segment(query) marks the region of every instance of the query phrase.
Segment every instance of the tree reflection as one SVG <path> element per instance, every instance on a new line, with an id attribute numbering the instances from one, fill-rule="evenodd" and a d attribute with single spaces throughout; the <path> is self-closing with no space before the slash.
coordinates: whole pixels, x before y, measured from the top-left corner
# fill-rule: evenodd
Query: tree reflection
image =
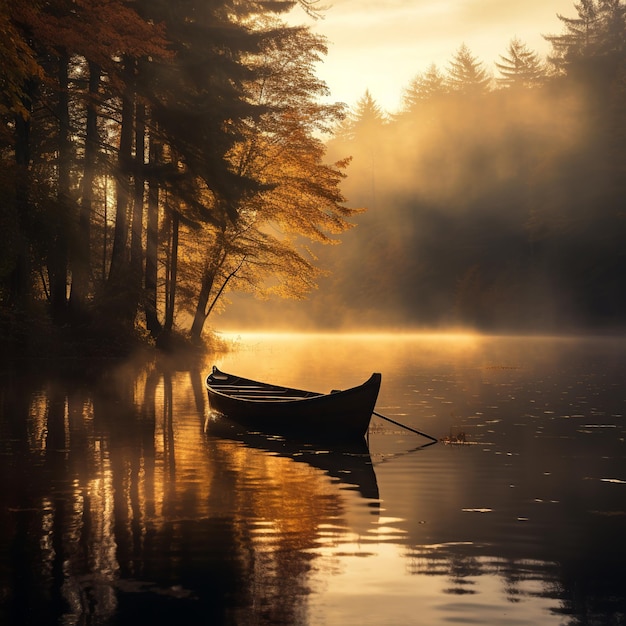
<path id="1" fill-rule="evenodd" d="M 323 526 L 346 527 L 344 505 L 334 483 L 320 470 L 236 441 L 205 435 L 203 428 L 207 408 L 200 368 L 183 372 L 167 361 L 142 363 L 106 372 L 96 380 L 84 384 L 55 378 L 42 384 L 26 378 L 16 395 L 2 388 L 2 442 L 8 449 L 1 461 L 4 474 L 20 473 L 22 489 L 6 483 L 0 492 L 10 514 L 2 516 L 2 544 L 12 556 L 7 569 L 1 571 L 2 587 L 10 600 L 6 616 L 11 623 L 103 623 L 110 619 L 122 624 L 141 614 L 141 621 L 169 617 L 180 624 L 202 620 L 239 623 L 251 611 L 265 616 L 262 621 L 299 622 L 305 609 L 311 563 Z"/>
<path id="2" fill-rule="evenodd" d="M 9 624 L 40 623 L 200 623 L 306 623 L 316 578 L 341 573 L 346 543 L 367 543 L 374 555 L 376 542 L 399 544 L 409 574 L 443 581 L 442 591 L 451 596 L 477 596 L 485 580 L 495 580 L 507 602 L 515 604 L 526 598 L 550 598 L 553 611 L 571 616 L 572 623 L 591 622 L 599 616 L 624 613 L 625 545 L 606 545 L 610 538 L 621 537 L 622 516 L 587 512 L 576 535 L 578 550 L 572 551 L 573 536 L 560 536 L 561 518 L 545 505 L 533 517 L 547 533 L 527 544 L 505 539 L 510 527 L 499 526 L 495 514 L 462 513 L 467 542 L 452 541 L 457 521 L 449 515 L 464 497 L 478 489 L 488 500 L 492 497 L 467 455 L 463 482 L 402 505 L 426 508 L 441 524 L 411 528 L 407 533 L 379 533 L 379 491 L 368 450 L 331 450 L 227 429 L 205 428 L 208 410 L 201 363 L 181 366 L 167 359 L 157 359 L 110 369 L 92 380 L 9 376 L 0 386 L 0 470 L 9 480 L 0 481 L 0 548 L 7 557 L 0 569 L 0 589 L 6 604 L 0 609 L 0 622 Z M 433 474 L 417 472 L 405 487 L 412 494 L 424 493 Z M 399 461 L 409 463 L 415 452 L 401 457 L 381 453 L 379 474 Z M 384 495 L 383 509 L 400 502 L 401 487 Z M 510 488 L 508 475 L 489 488 Z M 573 508 L 559 507 L 558 515 L 570 514 Z M 433 459 L 425 456 L 421 462 L 426 469 Z M 397 519 L 410 517 L 401 507 Z"/>

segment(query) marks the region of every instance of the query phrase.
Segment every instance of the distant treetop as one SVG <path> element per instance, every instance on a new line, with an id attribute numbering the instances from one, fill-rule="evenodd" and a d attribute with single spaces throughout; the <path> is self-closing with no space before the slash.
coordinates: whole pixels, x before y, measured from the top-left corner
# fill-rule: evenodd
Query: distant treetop
<path id="1" fill-rule="evenodd" d="M 474 94 L 481 94 L 488 91 L 491 83 L 491 77 L 485 68 L 483 63 L 474 56 L 466 44 L 462 44 L 451 60 L 447 72 L 446 81 L 450 91 L 467 95 Z"/>
<path id="2" fill-rule="evenodd" d="M 546 70 L 545 66 L 539 58 L 538 54 L 528 48 L 526 44 L 516 37 L 511 40 L 506 55 L 500 55 L 501 62 L 494 63 L 502 76 L 496 79 L 499 84 L 509 87 L 532 87 L 540 85 L 544 82 L 546 75 Z"/>

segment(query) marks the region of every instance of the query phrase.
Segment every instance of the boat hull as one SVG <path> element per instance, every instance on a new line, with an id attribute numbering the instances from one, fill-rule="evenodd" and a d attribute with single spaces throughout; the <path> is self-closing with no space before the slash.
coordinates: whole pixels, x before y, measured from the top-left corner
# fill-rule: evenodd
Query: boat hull
<path id="1" fill-rule="evenodd" d="M 339 440 L 343 441 L 363 439 L 367 432 L 381 384 L 381 374 L 375 373 L 362 385 L 350 389 L 323 394 L 265 384 L 224 373 L 214 368 L 213 373 L 207 377 L 206 385 L 211 410 L 245 426 L 250 431 L 285 435 L 314 440 Z"/>

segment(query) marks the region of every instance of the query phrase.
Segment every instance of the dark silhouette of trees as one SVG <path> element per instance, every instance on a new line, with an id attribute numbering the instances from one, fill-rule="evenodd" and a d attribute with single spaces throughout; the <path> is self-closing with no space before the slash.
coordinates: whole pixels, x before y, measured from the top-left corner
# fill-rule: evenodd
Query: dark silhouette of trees
<path id="1" fill-rule="evenodd" d="M 557 15 L 563 26 L 563 33 L 558 35 L 549 35 L 544 37 L 551 43 L 553 49 L 550 60 L 558 70 L 571 75 L 578 65 L 586 66 L 590 61 L 601 59 L 606 67 L 612 61 L 623 60 L 626 44 L 624 37 L 626 18 L 626 7 L 621 0 L 582 0 L 574 6 L 578 15 L 574 18 Z"/>
<path id="2" fill-rule="evenodd" d="M 12 294 L 21 302 L 18 315 L 22 317 L 37 298 L 40 288 L 49 302 L 52 320 L 60 327 L 68 322 L 68 300 L 70 281 L 75 276 L 78 284 L 73 301 L 85 300 L 86 271 L 82 271 L 90 232 L 86 228 L 90 191 L 77 174 L 83 159 L 93 159 L 94 108 L 97 104 L 98 80 L 94 78 L 89 96 L 83 88 L 84 69 L 91 63 L 92 70 L 97 66 L 104 67 L 111 85 L 118 81 L 118 55 L 125 50 L 137 54 L 158 54 L 163 45 L 158 28 L 139 19 L 136 13 L 118 0 L 96 3 L 86 1 L 70 4 L 60 1 L 47 3 L 11 2 L 7 18 L 16 35 L 18 55 L 28 70 L 16 87 L 24 104 L 13 121 L 6 117 L 8 128 L 14 128 L 13 136 L 6 135 L 4 145 L 8 159 L 13 148 L 17 171 L 18 201 L 13 205 L 5 203 L 4 212 L 15 211 L 22 222 L 15 237 L 21 244 L 9 272 L 7 295 L 10 303 Z M 91 111 L 89 116 L 90 148 L 85 148 L 84 116 L 86 102 Z M 81 192 L 85 197 L 86 205 L 79 200 Z M 26 300 L 19 294 L 30 294 Z"/>
<path id="3" fill-rule="evenodd" d="M 296 236 L 330 242 L 330 235 L 348 228 L 352 211 L 344 207 L 339 185 L 345 163 L 325 164 L 325 147 L 317 135 L 341 118 L 342 106 L 317 104 L 327 87 L 313 75 L 315 64 L 325 52 L 325 43 L 303 28 L 293 29 L 267 16 L 279 16 L 295 5 L 289 0 L 251 2 L 190 0 L 181 4 L 160 0 L 127 3 L 121 0 L 31 3 L 21 0 L 0 7 L 0 26 L 11 42 L 0 42 L 0 115 L 4 121 L 0 144 L 0 160 L 10 174 L 1 178 L 0 225 L 6 226 L 7 244 L 0 255 L 0 334 L 9 344 L 27 336 L 34 319 L 57 327 L 57 337 L 69 336 L 90 345 L 124 344 L 143 321 L 153 337 L 175 330 L 183 314 L 197 317 L 190 334 L 198 341 L 208 315 L 228 289 L 239 284 L 255 291 L 275 272 L 289 293 L 300 296 L 314 285 L 315 265 L 297 250 Z M 308 14 L 317 15 L 316 2 L 298 2 Z M 285 230 L 285 234 L 268 237 L 269 228 Z"/>
<path id="4" fill-rule="evenodd" d="M 546 37 L 553 47 L 547 63 L 516 38 L 494 64 L 500 75 L 494 82 L 487 67 L 462 44 L 444 72 L 432 65 L 405 89 L 402 110 L 389 117 L 368 91 L 344 119 L 342 106 L 322 103 L 329 93 L 314 71 L 326 44 L 304 28 L 287 27 L 280 18 L 294 3 L 287 0 L 245 2 L 85 0 L 17 1 L 0 5 L 0 138 L 0 334 L 6 345 L 28 345 L 33 322 L 38 322 L 40 338 L 69 337 L 93 351 L 108 345 L 125 346 L 137 329 L 163 341 L 178 328 L 197 343 L 211 314 L 220 309 L 232 289 L 302 298 L 319 283 L 321 288 L 315 306 L 325 323 L 340 323 L 339 311 L 359 310 L 360 319 L 375 323 L 392 310 L 397 324 L 471 323 L 479 328 L 562 327 L 566 318 L 573 324 L 623 324 L 626 167 L 626 7 L 622 0 L 580 0 L 574 17 L 559 16 L 564 31 Z M 367 206 L 357 219 L 359 228 L 347 233 L 356 212 L 347 206 Z M 316 14 L 316 2 L 301 0 L 303 10 Z M 325 145 L 321 137 L 331 128 L 336 135 Z M 318 249 L 340 238 L 345 245 Z"/>

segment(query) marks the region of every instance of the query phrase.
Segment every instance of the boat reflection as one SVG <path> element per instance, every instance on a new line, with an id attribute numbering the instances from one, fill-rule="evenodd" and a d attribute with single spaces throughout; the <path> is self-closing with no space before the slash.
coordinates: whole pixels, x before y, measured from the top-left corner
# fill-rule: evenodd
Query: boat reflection
<path id="1" fill-rule="evenodd" d="M 305 463 L 322 471 L 345 488 L 356 491 L 362 497 L 371 501 L 370 505 L 374 511 L 378 509 L 379 489 L 368 446 L 365 440 L 332 444 L 327 441 L 303 440 L 293 440 L 258 432 L 251 432 L 235 422 L 212 412 L 205 422 L 205 431 L 207 435 L 238 441 L 247 447 L 268 452 L 274 455 L 291 459 L 297 463 Z"/>

